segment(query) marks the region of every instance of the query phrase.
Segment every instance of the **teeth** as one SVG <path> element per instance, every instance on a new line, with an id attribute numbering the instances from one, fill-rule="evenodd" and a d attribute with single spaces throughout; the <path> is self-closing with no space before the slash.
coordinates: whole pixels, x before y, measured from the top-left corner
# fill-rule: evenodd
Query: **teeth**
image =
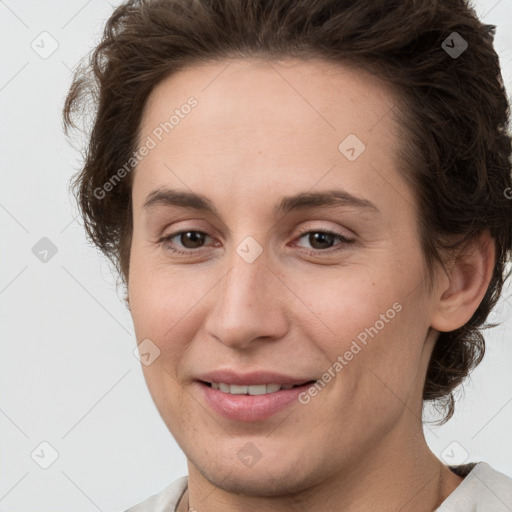
<path id="1" fill-rule="evenodd" d="M 241 388 L 246 387 L 247 389 L 247 393 L 250 395 L 261 395 L 266 394 L 274 391 L 268 391 L 267 389 L 267 385 L 263 384 L 263 385 L 241 386 Z M 231 386 L 231 392 L 234 393 L 237 386 Z"/>
<path id="2" fill-rule="evenodd" d="M 226 393 L 234 394 L 238 394 L 261 395 L 276 392 L 282 389 L 287 390 L 293 388 L 294 386 L 290 384 L 282 385 L 277 384 L 249 385 L 231 385 L 223 383 L 218 383 L 212 382 L 211 385 L 213 389 L 219 390 Z"/>

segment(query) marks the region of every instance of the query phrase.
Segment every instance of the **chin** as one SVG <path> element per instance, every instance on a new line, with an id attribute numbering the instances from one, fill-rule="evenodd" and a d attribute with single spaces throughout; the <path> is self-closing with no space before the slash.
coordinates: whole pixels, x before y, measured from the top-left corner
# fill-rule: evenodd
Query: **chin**
<path id="1" fill-rule="evenodd" d="M 234 494 L 258 497 L 266 497 L 287 496 L 303 491 L 312 485 L 307 483 L 307 479 L 297 475 L 296 468 L 292 467 L 285 471 L 280 471 L 275 468 L 270 469 L 266 466 L 262 465 L 260 469 L 252 468 L 246 469 L 241 472 L 238 464 L 231 467 L 228 466 L 219 471 L 218 468 L 198 468 L 203 477 L 209 481 L 212 485 L 225 491 Z"/>
<path id="2" fill-rule="evenodd" d="M 302 492 L 325 479 L 325 468 L 317 467 L 316 470 L 304 461 L 304 453 L 299 457 L 289 456 L 295 452 L 290 449 L 281 452 L 273 450 L 270 445 L 262 448 L 262 452 L 266 451 L 272 455 L 268 456 L 262 455 L 261 459 L 249 466 L 244 465 L 238 456 L 238 452 L 242 452 L 238 442 L 236 448 L 218 443 L 218 451 L 206 450 L 197 451 L 197 446 L 186 454 L 189 462 L 189 475 L 191 465 L 212 485 L 230 493 L 258 497 L 273 497 L 294 494 Z M 252 444 L 249 440 L 246 444 Z"/>

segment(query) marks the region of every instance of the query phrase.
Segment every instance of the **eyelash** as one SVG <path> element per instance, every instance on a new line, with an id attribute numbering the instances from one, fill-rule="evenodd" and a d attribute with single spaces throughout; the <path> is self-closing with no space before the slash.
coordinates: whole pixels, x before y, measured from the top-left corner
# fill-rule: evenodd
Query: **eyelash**
<path id="1" fill-rule="evenodd" d="M 330 254 L 344 249 L 343 245 L 354 243 L 355 239 L 350 239 L 339 233 L 328 230 L 303 230 L 298 237 L 299 240 L 305 236 L 314 233 L 320 233 L 333 236 L 339 239 L 341 243 L 337 245 L 335 249 L 329 248 L 324 250 L 320 249 L 305 250 L 310 254 L 314 255 L 325 254 Z M 186 229 L 165 236 L 159 239 L 157 243 L 162 245 L 166 250 L 178 255 L 189 255 L 202 249 L 202 247 L 195 249 L 180 250 L 168 245 L 172 239 L 178 236 L 189 232 L 202 234 L 209 237 L 208 233 L 200 230 Z"/>

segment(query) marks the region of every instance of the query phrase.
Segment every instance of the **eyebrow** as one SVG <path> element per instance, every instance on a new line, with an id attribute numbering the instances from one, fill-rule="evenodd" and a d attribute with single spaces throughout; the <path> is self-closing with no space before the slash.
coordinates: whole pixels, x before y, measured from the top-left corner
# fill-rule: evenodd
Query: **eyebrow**
<path id="1" fill-rule="evenodd" d="M 343 206 L 354 207 L 378 213 L 379 211 L 375 204 L 364 198 L 355 196 L 341 189 L 333 189 L 321 192 L 303 192 L 295 195 L 282 197 L 274 209 L 274 215 L 295 211 L 332 206 Z M 195 210 L 210 213 L 219 218 L 220 214 L 212 202 L 206 197 L 195 192 L 181 191 L 165 188 L 160 188 L 150 193 L 147 197 L 142 208 L 147 209 L 160 205 L 169 206 L 176 206 Z"/>

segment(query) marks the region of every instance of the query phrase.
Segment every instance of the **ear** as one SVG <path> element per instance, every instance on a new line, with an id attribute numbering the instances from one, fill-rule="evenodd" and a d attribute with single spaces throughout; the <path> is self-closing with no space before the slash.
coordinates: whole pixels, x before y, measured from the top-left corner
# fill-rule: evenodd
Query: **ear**
<path id="1" fill-rule="evenodd" d="M 443 274 L 439 280 L 436 301 L 431 321 L 431 327 L 440 332 L 448 332 L 459 328 L 469 321 L 481 302 L 486 292 L 492 276 L 495 260 L 495 244 L 487 229 L 479 236 L 474 239 L 454 256 L 447 269 L 447 274 Z"/>

